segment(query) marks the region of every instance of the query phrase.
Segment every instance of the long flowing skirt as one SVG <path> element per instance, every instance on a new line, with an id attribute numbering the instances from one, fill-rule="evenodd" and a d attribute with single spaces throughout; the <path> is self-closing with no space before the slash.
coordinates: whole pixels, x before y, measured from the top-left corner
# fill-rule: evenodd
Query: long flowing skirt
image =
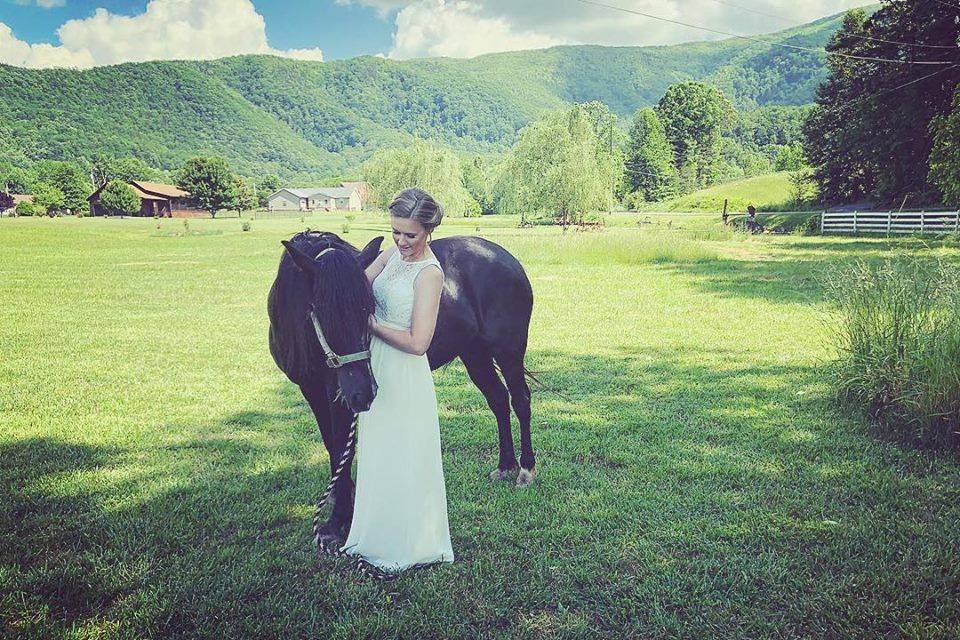
<path id="1" fill-rule="evenodd" d="M 388 571 L 399 571 L 418 564 L 454 561 L 450 539 L 435 388 L 427 357 L 405 353 L 374 336 L 371 343 L 371 365 L 379 390 L 369 410 L 359 414 L 355 506 L 349 537 L 342 549 Z"/>

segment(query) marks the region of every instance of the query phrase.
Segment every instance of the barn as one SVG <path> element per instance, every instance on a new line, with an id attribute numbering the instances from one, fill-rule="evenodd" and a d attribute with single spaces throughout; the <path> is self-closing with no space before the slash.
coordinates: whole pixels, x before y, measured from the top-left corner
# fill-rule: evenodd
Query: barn
<path id="1" fill-rule="evenodd" d="M 131 179 L 128 183 L 140 199 L 141 205 L 139 212 L 133 215 L 151 217 L 206 217 L 210 214 L 189 204 L 189 193 L 184 191 L 173 185 Z M 96 216 L 111 215 L 100 203 L 99 198 L 100 193 L 106 185 L 104 184 L 88 197 L 91 215 Z"/>

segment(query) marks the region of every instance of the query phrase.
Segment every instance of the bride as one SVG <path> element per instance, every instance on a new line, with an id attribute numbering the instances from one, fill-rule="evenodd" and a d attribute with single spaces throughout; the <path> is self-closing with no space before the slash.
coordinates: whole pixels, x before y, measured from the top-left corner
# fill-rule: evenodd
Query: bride
<path id="1" fill-rule="evenodd" d="M 376 300 L 376 313 L 370 317 L 371 341 L 371 366 L 379 390 L 369 410 L 359 414 L 355 507 L 349 535 L 342 549 L 388 572 L 397 572 L 415 565 L 454 561 L 449 532 L 436 397 L 430 366 L 426 354 L 434 333 L 444 279 L 441 266 L 429 248 L 428 238 L 443 217 L 443 207 L 421 188 L 410 188 L 399 193 L 389 207 L 395 247 L 386 250 L 365 270 Z"/>

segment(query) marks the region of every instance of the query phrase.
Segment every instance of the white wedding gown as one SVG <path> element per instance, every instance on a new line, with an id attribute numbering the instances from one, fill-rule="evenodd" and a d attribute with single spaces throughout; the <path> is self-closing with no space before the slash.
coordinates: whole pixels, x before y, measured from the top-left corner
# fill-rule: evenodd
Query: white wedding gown
<path id="1" fill-rule="evenodd" d="M 450 540 L 436 398 L 432 374 L 426 355 L 417 356 L 401 351 L 374 336 L 371 342 L 371 366 L 379 389 L 369 410 L 359 414 L 355 505 L 349 536 L 341 550 L 359 556 L 384 570 L 395 572 L 420 564 L 454 561 Z M 396 329 L 410 330 L 415 280 L 421 270 L 431 265 L 441 266 L 434 257 L 412 263 L 403 261 L 397 251 L 388 261 L 373 283 L 377 322 Z"/>

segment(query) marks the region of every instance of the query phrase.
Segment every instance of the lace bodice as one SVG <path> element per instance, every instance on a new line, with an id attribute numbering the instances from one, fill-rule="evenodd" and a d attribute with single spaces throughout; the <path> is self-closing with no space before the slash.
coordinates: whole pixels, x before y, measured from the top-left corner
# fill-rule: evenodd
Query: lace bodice
<path id="1" fill-rule="evenodd" d="M 373 282 L 372 287 L 376 303 L 375 317 L 378 322 L 390 325 L 400 329 L 410 329 L 414 297 L 414 281 L 422 269 L 432 264 L 442 269 L 438 261 L 433 257 L 414 262 L 405 262 L 401 258 L 398 250 L 388 260 L 383 269 Z"/>

